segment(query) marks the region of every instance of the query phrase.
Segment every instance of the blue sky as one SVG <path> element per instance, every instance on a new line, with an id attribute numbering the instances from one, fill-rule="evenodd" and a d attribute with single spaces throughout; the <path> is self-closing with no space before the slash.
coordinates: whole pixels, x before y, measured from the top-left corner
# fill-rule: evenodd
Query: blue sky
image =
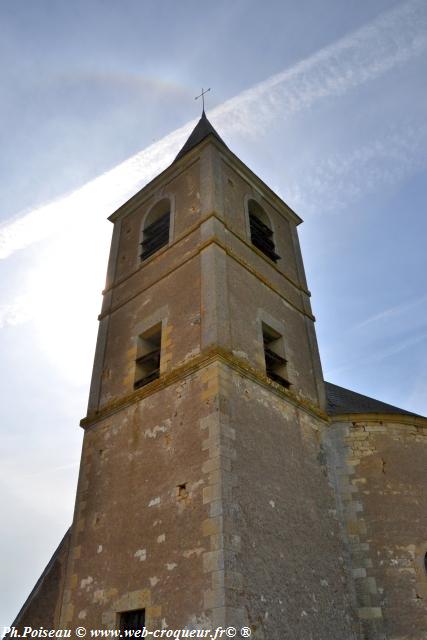
<path id="1" fill-rule="evenodd" d="M 193 100 L 203 86 L 213 87 L 207 99 L 208 115 L 229 147 L 305 219 L 299 232 L 313 304 L 325 379 L 419 413 L 427 415 L 427 366 L 426 207 L 427 7 L 422 0 L 361 2 L 336 0 L 199 2 L 41 0 L 32 3 L 5 2 L 0 5 L 1 40 L 0 169 L 0 311 L 2 464 L 0 470 L 2 527 L 0 557 L 2 584 L 9 585 L 0 602 L 0 626 L 10 624 L 71 520 L 82 434 L 77 424 L 85 411 L 111 227 L 105 217 L 171 161 L 196 122 L 200 106 Z"/>

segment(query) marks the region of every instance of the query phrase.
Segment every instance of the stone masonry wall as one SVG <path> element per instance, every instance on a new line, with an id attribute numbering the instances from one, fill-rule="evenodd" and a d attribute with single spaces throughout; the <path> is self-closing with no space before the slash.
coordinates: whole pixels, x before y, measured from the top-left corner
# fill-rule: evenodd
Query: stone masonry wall
<path id="1" fill-rule="evenodd" d="M 226 504 L 230 534 L 239 540 L 239 550 L 232 563 L 240 574 L 241 592 L 229 590 L 227 598 L 240 602 L 253 629 L 253 637 L 268 640 L 350 640 L 356 637 L 352 608 L 345 571 L 345 560 L 335 510 L 334 496 L 325 473 L 319 436 L 325 427 L 323 421 L 289 402 L 278 392 L 238 374 L 229 374 L 228 392 L 229 420 L 234 433 L 232 465 L 233 499 Z"/>
<path id="2" fill-rule="evenodd" d="M 91 628 L 116 628 L 120 611 L 142 607 L 146 609 L 146 621 L 148 629 L 209 627 L 224 620 L 223 598 L 218 595 L 222 532 L 216 517 L 220 514 L 218 490 L 221 472 L 220 452 L 215 443 L 218 385 L 215 365 L 209 365 L 173 384 L 153 392 L 138 402 L 93 425 L 85 434 L 82 464 L 62 617 L 64 627 L 81 624 Z"/>
<path id="3" fill-rule="evenodd" d="M 352 571 L 362 638 L 371 640 L 422 640 L 427 637 L 427 576 L 424 565 L 424 557 L 427 550 L 427 430 L 407 423 L 389 422 L 385 420 L 335 423 L 327 433 L 325 444 L 331 476 L 336 488 L 338 503 Z"/>

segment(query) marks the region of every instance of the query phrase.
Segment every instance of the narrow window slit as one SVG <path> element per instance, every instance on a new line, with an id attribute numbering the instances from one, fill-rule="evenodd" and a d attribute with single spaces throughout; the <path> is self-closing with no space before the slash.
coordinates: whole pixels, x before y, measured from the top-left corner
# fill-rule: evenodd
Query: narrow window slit
<path id="1" fill-rule="evenodd" d="M 161 323 L 143 334 L 138 338 L 137 357 L 135 361 L 135 374 L 134 389 L 138 389 L 148 384 L 154 380 L 160 377 L 161 338 Z"/>
<path id="2" fill-rule="evenodd" d="M 266 370 L 267 377 L 287 388 L 291 386 L 287 370 L 287 361 L 284 355 L 283 337 L 272 329 L 263 323 L 262 327 L 264 351 Z"/>

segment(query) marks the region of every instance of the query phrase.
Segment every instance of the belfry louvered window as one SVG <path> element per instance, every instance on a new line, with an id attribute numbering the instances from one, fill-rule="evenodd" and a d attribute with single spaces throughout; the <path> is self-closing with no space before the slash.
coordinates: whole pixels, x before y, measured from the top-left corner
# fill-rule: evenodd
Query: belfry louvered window
<path id="1" fill-rule="evenodd" d="M 276 253 L 273 232 L 269 225 L 269 221 L 268 217 L 259 204 L 253 200 L 249 200 L 248 207 L 251 242 L 256 247 L 269 258 L 276 263 L 281 257 Z"/>
<path id="2" fill-rule="evenodd" d="M 170 204 L 168 199 L 164 199 L 156 205 L 147 217 L 144 225 L 141 246 L 141 252 L 140 256 L 142 261 L 146 260 L 160 249 L 169 243 L 170 219 Z"/>
<path id="3" fill-rule="evenodd" d="M 135 362 L 135 372 L 134 389 L 138 389 L 148 384 L 160 376 L 161 340 L 161 324 L 160 324 L 147 331 L 138 338 L 137 355 Z"/>
<path id="4" fill-rule="evenodd" d="M 284 355 L 283 337 L 275 331 L 263 323 L 262 328 L 264 352 L 265 357 L 266 373 L 267 377 L 286 388 L 290 388 L 290 384 L 287 368 L 287 361 Z"/>

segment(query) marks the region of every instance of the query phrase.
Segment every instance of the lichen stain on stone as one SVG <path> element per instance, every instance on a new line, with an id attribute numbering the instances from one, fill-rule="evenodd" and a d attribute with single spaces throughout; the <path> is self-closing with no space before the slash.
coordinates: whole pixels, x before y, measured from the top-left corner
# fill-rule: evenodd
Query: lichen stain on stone
<path id="1" fill-rule="evenodd" d="M 196 547 L 198 548 L 191 549 L 184 551 L 182 555 L 186 558 L 188 559 L 194 555 L 198 558 L 202 553 L 206 552 L 204 547 Z"/>
<path id="2" fill-rule="evenodd" d="M 399 567 L 398 569 L 399 573 L 404 573 L 415 574 L 416 572 L 414 568 L 413 567 L 409 567 L 405 566 L 403 567 Z"/>
<path id="3" fill-rule="evenodd" d="M 249 362 L 249 358 L 246 352 L 239 350 L 233 350 L 232 352 L 235 357 Z"/>
<path id="4" fill-rule="evenodd" d="M 184 363 L 188 361 L 197 356 L 200 352 L 200 348 L 198 347 L 196 347 L 186 354 L 182 362 Z"/>
<path id="5" fill-rule="evenodd" d="M 134 553 L 134 557 L 139 559 L 140 562 L 145 561 L 147 556 L 146 551 L 146 549 L 139 549 Z"/>
<path id="6" fill-rule="evenodd" d="M 192 493 L 194 493 L 198 487 L 203 485 L 205 484 L 205 480 L 203 479 L 201 479 L 196 482 L 192 484 L 189 490 Z"/>
<path id="7" fill-rule="evenodd" d="M 103 589 L 99 589 L 94 592 L 93 598 L 93 602 L 97 604 L 105 604 L 108 600 L 108 598 L 106 594 Z"/>
<path id="8" fill-rule="evenodd" d="M 399 550 L 405 551 L 409 554 L 412 559 L 415 559 L 416 551 L 416 547 L 414 544 L 410 544 L 406 546 L 396 546 L 396 549 Z"/>
<path id="9" fill-rule="evenodd" d="M 80 584 L 80 588 L 88 590 L 93 587 L 91 586 L 93 582 L 93 577 L 89 576 L 86 578 L 82 579 Z"/>
<path id="10" fill-rule="evenodd" d="M 147 438 L 156 438 L 158 434 L 165 433 L 166 433 L 170 425 L 170 420 L 168 419 L 169 420 L 165 420 L 165 424 L 159 425 L 154 426 L 152 429 L 146 429 L 144 432 L 144 437 Z"/>
<path id="11" fill-rule="evenodd" d="M 204 614 L 197 616 L 193 614 L 190 616 L 186 626 L 189 629 L 194 630 L 192 629 L 199 630 L 208 629 L 212 628 L 212 621 Z"/>

